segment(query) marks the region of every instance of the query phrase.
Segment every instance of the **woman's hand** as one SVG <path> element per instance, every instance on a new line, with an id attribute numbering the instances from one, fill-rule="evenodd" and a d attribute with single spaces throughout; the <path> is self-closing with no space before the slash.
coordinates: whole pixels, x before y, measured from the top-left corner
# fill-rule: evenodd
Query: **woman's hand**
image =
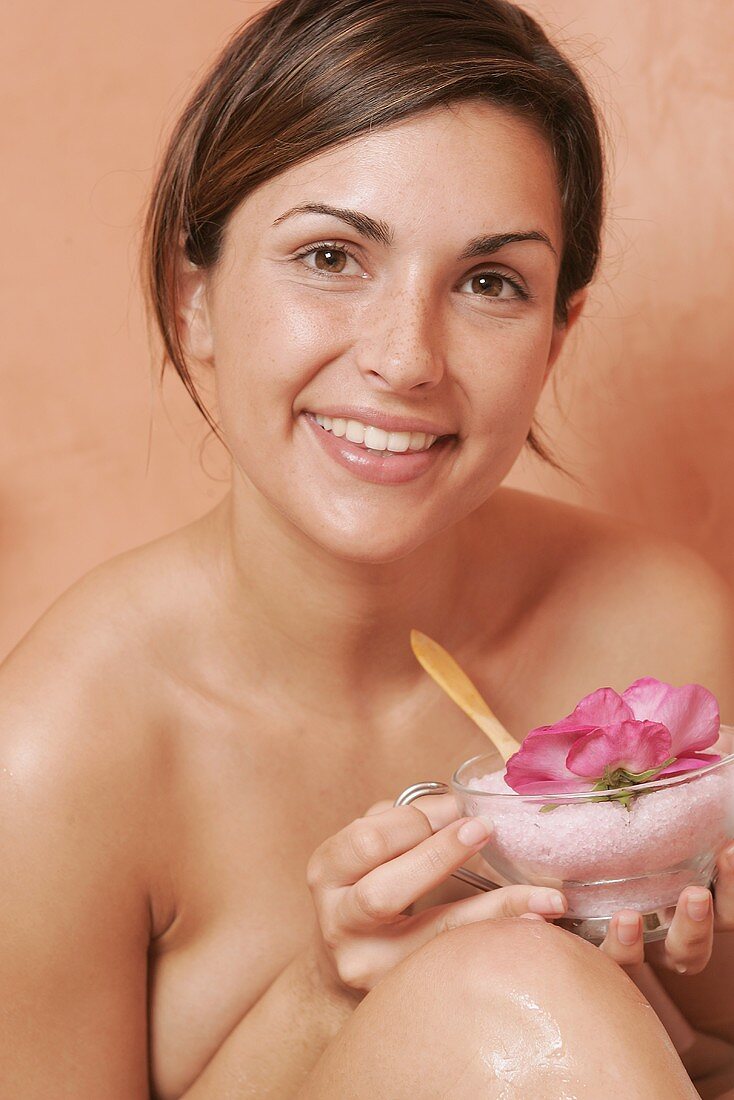
<path id="1" fill-rule="evenodd" d="M 452 795 L 425 798 L 425 812 L 414 805 L 396 807 L 379 802 L 358 819 L 327 840 L 317 849 L 308 864 L 307 880 L 313 896 L 321 932 L 316 954 L 324 976 L 344 987 L 366 993 L 401 960 L 441 932 L 476 921 L 534 914 L 550 918 L 560 916 L 568 906 L 561 892 L 546 887 L 511 886 L 427 909 L 413 916 L 406 911 L 414 902 L 443 881 L 486 843 L 492 825 L 480 818 L 457 818 L 457 808 Z"/>
<path id="2" fill-rule="evenodd" d="M 705 968 L 711 955 L 714 931 L 734 931 L 734 845 L 729 845 L 718 855 L 715 902 L 710 891 L 701 887 L 689 886 L 681 893 L 670 928 L 664 940 L 648 944 L 646 953 L 642 937 L 641 918 L 634 910 L 622 910 L 615 915 L 601 948 L 623 967 L 634 968 L 643 964 L 646 958 L 657 966 L 666 967 L 680 973 L 697 974 Z"/>

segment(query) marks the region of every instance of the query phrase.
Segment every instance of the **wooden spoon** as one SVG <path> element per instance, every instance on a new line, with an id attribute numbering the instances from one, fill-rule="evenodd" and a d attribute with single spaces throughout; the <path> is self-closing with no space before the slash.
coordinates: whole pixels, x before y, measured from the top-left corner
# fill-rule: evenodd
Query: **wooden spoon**
<path id="1" fill-rule="evenodd" d="M 505 761 L 521 747 L 518 741 L 506 730 L 493 713 L 475 686 L 449 653 L 440 644 L 414 628 L 410 635 L 412 649 L 421 666 L 446 693 L 485 733 Z"/>

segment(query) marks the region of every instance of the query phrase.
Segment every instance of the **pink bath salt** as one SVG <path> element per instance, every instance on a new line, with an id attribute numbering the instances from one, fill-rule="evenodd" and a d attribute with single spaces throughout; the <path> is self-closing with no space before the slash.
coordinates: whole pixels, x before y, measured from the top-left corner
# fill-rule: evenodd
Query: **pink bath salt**
<path id="1" fill-rule="evenodd" d="M 470 781 L 473 789 L 511 796 L 486 802 L 477 800 L 471 811 L 492 818 L 494 832 L 483 853 L 489 863 L 509 879 L 521 882 L 570 882 L 594 884 L 579 889 L 565 888 L 573 915 L 603 916 L 627 905 L 645 912 L 674 903 L 683 887 L 693 882 L 708 881 L 715 852 L 733 831 L 734 795 L 728 770 L 702 775 L 694 781 L 636 795 L 629 811 L 617 801 L 562 804 L 548 812 L 539 812 L 544 802 L 553 803 L 552 797 L 536 802 L 525 801 L 508 787 L 501 771 Z M 625 883 L 608 880 L 627 879 Z"/>

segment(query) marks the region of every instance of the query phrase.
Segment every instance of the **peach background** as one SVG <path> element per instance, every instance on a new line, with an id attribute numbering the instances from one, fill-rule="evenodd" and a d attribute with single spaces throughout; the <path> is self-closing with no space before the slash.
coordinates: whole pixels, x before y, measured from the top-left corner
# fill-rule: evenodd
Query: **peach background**
<path id="1" fill-rule="evenodd" d="M 160 140 L 204 64 L 259 3 L 180 0 L 70 1 L 62 5 L 47 2 L 8 8 L 0 48 L 7 153 L 2 176 L 4 267 L 3 371 L 0 386 L 0 656 L 5 653 L 58 594 L 97 562 L 185 523 L 213 505 L 225 490 L 224 464 L 213 441 L 203 448 L 204 424 L 175 378 L 159 394 L 150 367 L 134 271 L 140 216 Z M 584 482 L 580 488 L 524 459 L 510 477 L 512 482 L 616 513 L 692 543 L 734 581 L 734 516 L 731 505 L 734 410 L 732 264 L 734 154 L 730 137 L 734 75 L 728 52 L 734 36 L 734 6 L 726 0 L 550 0 L 533 5 L 588 74 L 602 103 L 616 149 L 607 256 L 583 330 L 560 364 L 555 390 L 543 400 L 542 417 L 559 456 Z"/>

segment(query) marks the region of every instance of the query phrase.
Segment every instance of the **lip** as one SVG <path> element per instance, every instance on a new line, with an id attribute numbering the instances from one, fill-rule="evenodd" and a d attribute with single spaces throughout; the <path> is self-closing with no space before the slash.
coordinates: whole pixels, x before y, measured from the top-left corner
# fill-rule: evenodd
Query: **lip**
<path id="1" fill-rule="evenodd" d="M 364 481 L 385 485 L 397 485 L 415 480 L 436 467 L 447 452 L 454 449 L 456 441 L 450 437 L 439 438 L 428 450 L 390 454 L 385 456 L 372 453 L 362 445 L 355 444 L 342 437 L 337 437 L 319 425 L 313 413 L 305 411 L 299 416 L 324 453 L 354 476 Z"/>
<path id="2" fill-rule="evenodd" d="M 350 406 L 342 407 L 333 406 L 314 409 L 302 410 L 307 413 L 346 419 L 354 419 L 387 431 L 420 432 L 437 436 L 456 435 L 455 431 L 432 421 L 412 416 L 400 416 L 359 406 Z"/>

